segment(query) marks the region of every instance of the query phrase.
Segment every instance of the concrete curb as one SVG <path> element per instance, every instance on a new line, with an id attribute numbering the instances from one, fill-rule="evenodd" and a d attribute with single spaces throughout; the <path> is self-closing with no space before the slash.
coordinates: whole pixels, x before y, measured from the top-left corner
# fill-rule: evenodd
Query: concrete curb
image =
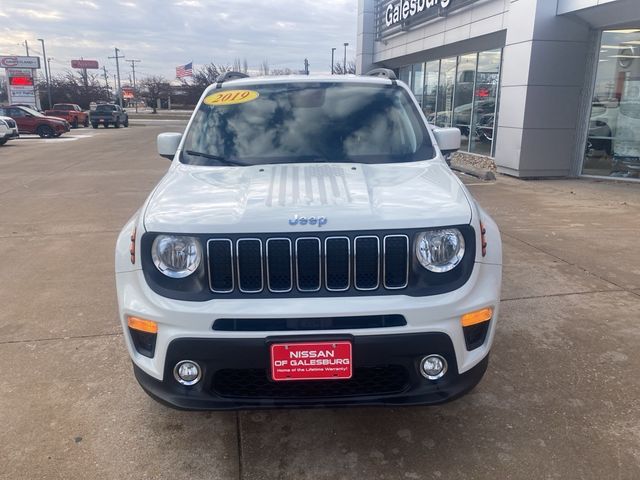
<path id="1" fill-rule="evenodd" d="M 451 164 L 451 169 L 465 174 L 473 176 L 482 180 L 489 181 L 496 180 L 496 176 L 491 170 L 485 169 L 481 169 L 473 167 L 467 166 L 455 165 Z"/>

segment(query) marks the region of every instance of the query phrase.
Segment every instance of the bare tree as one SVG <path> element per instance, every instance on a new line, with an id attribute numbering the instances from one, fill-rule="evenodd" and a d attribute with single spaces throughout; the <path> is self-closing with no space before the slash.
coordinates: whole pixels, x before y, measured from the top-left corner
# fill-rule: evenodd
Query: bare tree
<path id="1" fill-rule="evenodd" d="M 280 76 L 293 75 L 299 73 L 289 68 L 285 68 L 279 69 L 281 68 L 274 68 L 276 69 L 271 69 L 269 75 L 276 76 Z"/>
<path id="2" fill-rule="evenodd" d="M 86 77 L 82 74 L 75 71 L 68 70 L 62 74 L 55 76 L 51 78 L 51 94 L 53 103 L 74 103 L 79 105 L 83 108 L 88 109 L 91 102 L 102 100 L 113 100 L 112 94 L 105 86 L 101 84 L 99 76 L 95 74 L 87 73 Z M 45 99 L 47 90 L 43 81 L 39 82 L 38 89 L 40 96 L 41 104 L 49 103 Z"/>
<path id="3" fill-rule="evenodd" d="M 164 76 L 150 76 L 143 79 L 139 82 L 141 92 L 141 96 L 153 109 L 153 114 L 157 113 L 157 104 L 159 99 L 169 95 L 170 91 L 170 83 Z"/>
<path id="4" fill-rule="evenodd" d="M 356 72 L 356 65 L 355 61 L 351 60 L 347 62 L 346 74 L 355 74 Z M 334 66 L 333 73 L 339 75 L 345 74 L 344 64 L 337 62 Z"/>
<path id="5" fill-rule="evenodd" d="M 268 60 L 264 59 L 261 63 L 259 68 L 259 72 L 260 76 L 268 76 L 270 72 Z"/>

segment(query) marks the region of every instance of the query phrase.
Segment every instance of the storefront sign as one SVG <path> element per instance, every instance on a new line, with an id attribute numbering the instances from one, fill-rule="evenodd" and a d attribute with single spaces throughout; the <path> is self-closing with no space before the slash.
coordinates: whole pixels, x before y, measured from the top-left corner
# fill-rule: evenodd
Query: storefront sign
<path id="1" fill-rule="evenodd" d="M 375 9 L 376 21 L 376 31 L 378 40 L 396 34 L 427 22 L 436 20 L 441 17 L 444 17 L 458 10 L 466 8 L 480 0 L 377 0 Z"/>
<path id="2" fill-rule="evenodd" d="M 40 69 L 40 61 L 39 57 L 29 56 L 0 56 L 0 68 L 21 68 Z"/>
<path id="3" fill-rule="evenodd" d="M 71 60 L 71 64 L 72 68 L 79 69 L 99 69 L 99 65 L 98 61 L 94 60 L 86 60 L 83 59 L 79 60 Z"/>
<path id="4" fill-rule="evenodd" d="M 389 27 L 402 21 L 404 21 L 430 8 L 437 7 L 439 3 L 441 8 L 447 8 L 450 4 L 451 0 L 401 0 L 401 1 L 387 5 L 385 13 L 385 18 L 386 26 Z"/>

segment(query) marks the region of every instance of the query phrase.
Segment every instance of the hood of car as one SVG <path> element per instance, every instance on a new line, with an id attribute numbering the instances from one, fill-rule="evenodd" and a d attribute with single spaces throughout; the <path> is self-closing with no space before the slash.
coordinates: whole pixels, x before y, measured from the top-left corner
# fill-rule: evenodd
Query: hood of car
<path id="1" fill-rule="evenodd" d="M 40 118 L 45 118 L 46 120 L 58 123 L 62 123 L 62 124 L 66 123 L 66 120 L 62 119 L 63 118 L 52 116 L 46 115 L 43 117 Z"/>
<path id="2" fill-rule="evenodd" d="M 147 203 L 144 221 L 146 231 L 180 233 L 247 233 L 300 232 L 391 229 L 432 227 L 470 223 L 471 208 L 463 187 L 444 162 L 437 160 L 422 162 L 376 165 L 334 163 L 318 164 L 285 164 L 244 167 L 206 167 L 179 165 L 171 169 L 157 187 Z"/>

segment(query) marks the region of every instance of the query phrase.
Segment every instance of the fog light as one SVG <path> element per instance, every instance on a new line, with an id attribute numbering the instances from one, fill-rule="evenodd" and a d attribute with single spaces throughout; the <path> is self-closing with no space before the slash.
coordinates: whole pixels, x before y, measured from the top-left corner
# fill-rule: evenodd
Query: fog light
<path id="1" fill-rule="evenodd" d="M 441 356 L 436 354 L 423 357 L 420 363 L 420 371 L 422 375 L 426 378 L 430 380 L 436 380 L 444 376 L 447 370 L 447 361 Z"/>
<path id="2" fill-rule="evenodd" d="M 199 365 L 195 362 L 189 360 L 185 360 L 180 362 L 175 366 L 174 371 L 174 376 L 177 381 L 181 384 L 187 386 L 194 385 L 200 381 L 201 377 L 201 369 Z"/>

